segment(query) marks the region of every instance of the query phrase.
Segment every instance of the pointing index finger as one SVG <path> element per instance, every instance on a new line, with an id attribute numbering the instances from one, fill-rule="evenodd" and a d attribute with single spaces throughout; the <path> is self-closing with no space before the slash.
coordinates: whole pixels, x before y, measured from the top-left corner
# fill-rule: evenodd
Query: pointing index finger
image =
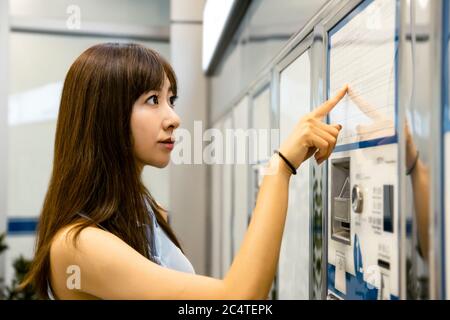
<path id="1" fill-rule="evenodd" d="M 340 89 L 336 95 L 332 98 L 330 99 L 325 102 L 320 106 L 313 111 L 314 115 L 320 118 L 322 118 L 326 116 L 338 103 L 346 94 L 348 90 L 348 85 L 346 85 L 341 89 Z"/>

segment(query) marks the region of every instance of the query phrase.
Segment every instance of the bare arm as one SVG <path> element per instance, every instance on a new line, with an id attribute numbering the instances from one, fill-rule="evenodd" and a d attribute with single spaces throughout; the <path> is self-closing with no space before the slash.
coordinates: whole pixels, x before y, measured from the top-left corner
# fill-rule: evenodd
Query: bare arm
<path id="1" fill-rule="evenodd" d="M 56 238 L 52 249 L 55 269 L 62 275 L 69 264 L 79 265 L 81 272 L 81 291 L 105 299 L 266 299 L 276 271 L 287 210 L 289 180 L 291 175 L 289 168 L 275 156 L 272 163 L 279 164 L 276 174 L 264 176 L 251 221 L 242 245 L 224 279 L 219 279 L 180 272 L 162 267 L 148 260 L 114 235 L 96 228 L 90 227 L 82 230 L 76 249 L 62 235 Z M 280 146 L 280 151 L 298 168 L 302 162 L 314 154 L 317 161 L 322 162 L 328 158 L 334 147 L 341 127 L 337 125 L 327 125 L 320 121 L 337 103 L 345 95 L 347 88 L 343 88 L 338 95 L 301 120 L 286 141 Z"/>
<path id="2" fill-rule="evenodd" d="M 245 296 L 257 299 L 266 299 L 273 281 L 277 267 L 287 210 L 289 183 L 291 172 L 287 165 L 277 157 L 274 162 L 278 161 L 280 165 L 277 175 L 265 175 L 258 194 L 256 204 L 249 227 L 241 247 L 225 279 L 228 288 L 240 287 Z M 320 121 L 346 94 L 346 88 L 339 92 L 337 96 L 325 103 L 299 122 L 293 132 L 281 146 L 279 150 L 297 169 L 303 161 L 315 154 L 316 160 L 320 163 L 326 160 L 334 149 L 341 126 L 337 125 L 326 125 Z"/>

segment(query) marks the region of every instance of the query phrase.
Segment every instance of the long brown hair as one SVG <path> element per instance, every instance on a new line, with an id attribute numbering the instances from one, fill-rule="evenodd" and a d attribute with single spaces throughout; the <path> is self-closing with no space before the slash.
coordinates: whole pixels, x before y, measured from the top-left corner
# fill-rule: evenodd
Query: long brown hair
<path id="1" fill-rule="evenodd" d="M 133 104 L 143 94 L 151 90 L 159 90 L 166 74 L 171 83 L 172 91 L 176 96 L 177 86 L 175 74 L 169 63 L 154 51 L 137 44 L 106 43 L 94 46 L 88 49 L 78 57 L 69 70 L 64 83 L 57 123 L 52 174 L 40 217 L 38 225 L 35 254 L 30 270 L 20 288 L 32 285 L 40 297 L 47 298 L 47 281 L 50 277 L 50 261 L 49 256 L 52 240 L 57 231 L 79 219 L 78 213 L 82 213 L 90 217 L 92 221 L 86 220 L 73 229 L 75 233 L 74 242 L 82 230 L 94 222 L 100 224 L 147 258 L 152 259 L 149 241 L 144 227 L 139 228 L 138 224 L 150 224 L 151 220 L 144 199 L 150 204 L 160 225 L 174 243 L 181 249 L 180 244 L 170 227 L 162 217 L 159 206 L 142 183 L 134 152 L 130 123 Z"/>

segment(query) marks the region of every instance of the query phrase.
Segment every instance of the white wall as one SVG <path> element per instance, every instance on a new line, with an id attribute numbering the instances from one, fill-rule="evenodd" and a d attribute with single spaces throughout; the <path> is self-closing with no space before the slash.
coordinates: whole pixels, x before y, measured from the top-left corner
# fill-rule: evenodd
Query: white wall
<path id="1" fill-rule="evenodd" d="M 0 167 L 7 168 L 7 214 L 10 222 L 19 218 L 36 221 L 41 209 L 51 172 L 52 166 L 54 137 L 56 126 L 56 118 L 59 104 L 50 102 L 58 101 L 62 83 L 71 64 L 88 47 L 102 42 L 123 41 L 128 40 L 96 37 L 69 36 L 18 32 L 9 32 L 10 74 L 9 81 L 0 81 L 0 84 L 9 83 L 9 91 L 11 114 L 19 115 L 18 120 L 27 117 L 26 121 L 13 122 L 9 126 L 7 143 L 9 150 L 7 165 Z M 107 22 L 112 25 L 133 24 L 169 26 L 169 4 L 164 0 L 150 1 L 95 1 L 80 0 L 76 2 L 81 8 L 81 21 Z M 14 0 L 11 9 L 11 17 L 25 16 L 39 23 L 40 19 L 63 19 L 67 16 L 65 9 L 70 1 L 42 0 L 38 1 Z M 27 232 L 20 234 L 8 234 L 7 241 L 9 248 L 5 253 L 6 267 L 6 280 L 9 284 L 13 276 L 12 261 L 21 254 L 30 259 L 33 255 L 34 233 Z M 144 170 L 143 181 L 158 201 L 165 207 L 169 207 L 169 169 L 161 170 L 149 167 Z M 156 50 L 170 60 L 170 46 L 168 42 L 138 42 Z M 0 145 L 5 137 L 0 133 Z M 22 117 L 17 108 L 23 108 Z M 0 196 L 4 184 L 0 183 Z M 7 96 L 0 93 L 0 99 Z M 0 205 L 6 203 L 0 199 Z M 0 50 L 0 54 L 4 54 L 4 50 Z"/>
<path id="2" fill-rule="evenodd" d="M 98 0 L 94 1 L 86 0 L 15 0 L 11 1 L 10 12 L 13 17 L 24 17 L 36 19 L 66 19 L 67 15 L 66 11 L 68 6 L 72 5 L 76 5 L 80 7 L 82 21 L 91 21 L 99 23 L 130 24 L 152 26 L 163 26 L 168 27 L 170 5 L 168 0 Z"/>

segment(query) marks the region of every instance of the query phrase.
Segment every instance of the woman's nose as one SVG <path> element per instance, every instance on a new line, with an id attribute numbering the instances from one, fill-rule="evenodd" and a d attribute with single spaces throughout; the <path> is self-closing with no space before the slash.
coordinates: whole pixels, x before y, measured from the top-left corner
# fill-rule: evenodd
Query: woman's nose
<path id="1" fill-rule="evenodd" d="M 180 119 L 179 117 L 173 109 L 169 107 L 170 110 L 168 115 L 166 119 L 165 118 L 164 129 L 168 129 L 171 127 L 174 129 L 178 128 L 180 125 Z"/>

